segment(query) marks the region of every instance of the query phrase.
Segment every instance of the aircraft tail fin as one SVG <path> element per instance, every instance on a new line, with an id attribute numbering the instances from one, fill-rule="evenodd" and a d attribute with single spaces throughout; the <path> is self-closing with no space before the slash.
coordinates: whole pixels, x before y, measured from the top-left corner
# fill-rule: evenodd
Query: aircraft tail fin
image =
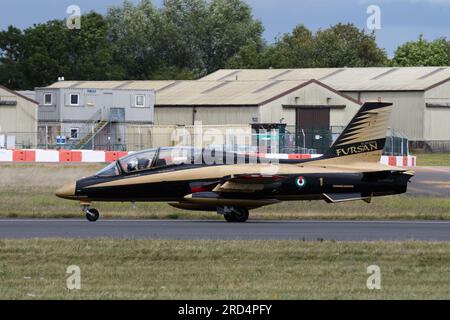
<path id="1" fill-rule="evenodd" d="M 379 162 L 386 142 L 386 133 L 388 129 L 390 116 L 392 109 L 392 103 L 382 102 L 365 102 L 341 134 L 321 159 L 340 158 L 346 162 Z"/>

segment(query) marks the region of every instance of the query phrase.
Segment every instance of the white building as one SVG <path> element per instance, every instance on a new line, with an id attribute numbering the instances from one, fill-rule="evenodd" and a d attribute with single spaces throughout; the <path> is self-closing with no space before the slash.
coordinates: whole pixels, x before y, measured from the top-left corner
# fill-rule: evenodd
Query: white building
<path id="1" fill-rule="evenodd" d="M 37 120 L 38 108 L 38 103 L 32 99 L 19 93 L 0 86 L 0 148 L 16 148 L 31 147 L 36 145 Z"/>

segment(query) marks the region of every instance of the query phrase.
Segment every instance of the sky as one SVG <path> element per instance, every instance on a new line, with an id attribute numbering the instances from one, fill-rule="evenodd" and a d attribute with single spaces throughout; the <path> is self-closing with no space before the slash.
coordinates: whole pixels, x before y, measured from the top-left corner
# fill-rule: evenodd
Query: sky
<path id="1" fill-rule="evenodd" d="M 367 19 L 371 16 L 367 12 L 367 8 L 372 5 L 377 5 L 380 9 L 380 29 L 375 30 L 377 41 L 380 47 L 385 48 L 391 58 L 396 47 L 404 42 L 418 39 L 419 35 L 423 34 L 425 38 L 431 40 L 441 37 L 450 37 L 450 0 L 245 0 L 253 9 L 254 18 L 261 20 L 265 28 L 264 37 L 271 44 L 275 38 L 291 31 L 297 24 L 302 24 L 314 31 L 321 28 L 326 28 L 339 22 L 346 23 L 353 23 L 360 28 L 367 28 Z M 61 19 L 67 17 L 66 9 L 70 5 L 79 5 L 83 14 L 93 10 L 100 13 L 105 13 L 108 7 L 121 4 L 123 0 L 0 0 L 0 29 L 4 29 L 11 25 L 21 28 L 25 28 L 55 18 Z M 153 0 L 155 4 L 160 5 L 163 0 Z"/>

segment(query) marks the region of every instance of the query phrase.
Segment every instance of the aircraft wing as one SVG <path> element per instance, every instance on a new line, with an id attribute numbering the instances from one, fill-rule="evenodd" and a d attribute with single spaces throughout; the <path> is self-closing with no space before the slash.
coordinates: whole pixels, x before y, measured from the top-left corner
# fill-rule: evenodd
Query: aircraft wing
<path id="1" fill-rule="evenodd" d="M 219 181 L 211 184 L 201 185 L 191 184 L 191 191 L 192 193 L 184 197 L 184 202 L 177 203 L 171 205 L 178 208 L 193 210 L 200 208 L 205 209 L 213 209 L 219 206 L 235 205 L 237 203 L 243 207 L 251 209 L 260 207 L 280 202 L 276 199 L 263 199 L 251 196 L 259 191 L 274 190 L 281 185 L 281 182 L 285 177 L 274 175 L 248 174 L 243 175 L 236 175 L 225 177 Z"/>
<path id="2" fill-rule="evenodd" d="M 248 174 L 250 175 L 236 175 L 225 178 L 213 189 L 214 192 L 221 193 L 251 193 L 264 190 L 272 190 L 277 188 L 285 177 L 276 175 Z"/>
<path id="3" fill-rule="evenodd" d="M 184 200 L 189 203 L 194 204 L 208 206 L 228 206 L 237 204 L 243 207 L 250 208 L 256 208 L 280 202 L 279 200 L 275 199 L 258 199 L 239 197 L 237 196 L 227 197 L 215 192 L 200 192 L 185 196 Z"/>

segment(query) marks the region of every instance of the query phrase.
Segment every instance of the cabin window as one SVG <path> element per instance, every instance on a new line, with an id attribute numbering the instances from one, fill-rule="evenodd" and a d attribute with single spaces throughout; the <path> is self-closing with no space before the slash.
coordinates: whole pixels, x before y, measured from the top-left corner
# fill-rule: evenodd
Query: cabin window
<path id="1" fill-rule="evenodd" d="M 44 94 L 44 105 L 52 105 L 52 95 L 51 93 L 48 93 Z"/>
<path id="2" fill-rule="evenodd" d="M 145 95 L 136 95 L 135 98 L 135 106 L 138 107 L 144 107 L 145 105 Z"/>
<path id="3" fill-rule="evenodd" d="M 70 94 L 70 105 L 73 106 L 78 106 L 79 104 L 79 94 Z"/>
<path id="4" fill-rule="evenodd" d="M 71 128 L 70 131 L 70 139 L 74 140 L 78 140 L 79 138 L 79 128 Z"/>

